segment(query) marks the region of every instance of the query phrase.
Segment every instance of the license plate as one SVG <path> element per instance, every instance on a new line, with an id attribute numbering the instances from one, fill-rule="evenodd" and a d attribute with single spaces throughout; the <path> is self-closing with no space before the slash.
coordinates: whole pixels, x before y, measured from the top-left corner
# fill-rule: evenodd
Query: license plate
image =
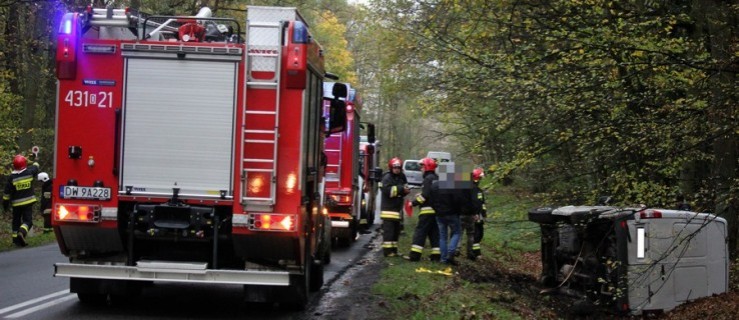
<path id="1" fill-rule="evenodd" d="M 111 197 L 111 188 L 97 187 L 64 186 L 61 186 L 61 198 L 66 199 L 80 199 L 103 200 L 109 200 Z"/>

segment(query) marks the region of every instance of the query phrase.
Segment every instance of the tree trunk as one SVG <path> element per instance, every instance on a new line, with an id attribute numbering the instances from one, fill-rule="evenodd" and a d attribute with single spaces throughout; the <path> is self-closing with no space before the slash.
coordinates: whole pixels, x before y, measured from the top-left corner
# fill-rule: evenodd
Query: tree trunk
<path id="1" fill-rule="evenodd" d="M 737 38 L 735 31 L 737 20 L 733 13 L 730 2 L 714 0 L 710 1 L 695 1 L 696 9 L 699 16 L 697 20 L 706 34 L 704 35 L 708 42 L 707 48 L 716 64 L 717 71 L 713 73 L 709 80 L 711 85 L 711 100 L 709 104 L 709 120 L 713 131 L 719 134 L 713 143 L 713 183 L 715 187 L 716 201 L 715 213 L 728 221 L 730 254 L 732 258 L 737 257 L 737 241 L 739 237 L 739 227 L 737 219 L 739 191 L 735 181 L 739 177 L 737 160 L 739 144 L 736 131 L 739 112 L 735 111 L 737 103 L 735 88 L 736 76 L 732 71 L 723 69 L 731 66 L 732 52 L 732 41 Z"/>

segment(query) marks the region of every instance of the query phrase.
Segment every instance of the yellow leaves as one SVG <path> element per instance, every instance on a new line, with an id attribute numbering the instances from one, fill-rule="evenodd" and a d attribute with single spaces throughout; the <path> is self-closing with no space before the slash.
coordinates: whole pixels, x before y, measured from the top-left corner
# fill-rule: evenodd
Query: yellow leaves
<path id="1" fill-rule="evenodd" d="M 348 49 L 348 42 L 345 37 L 346 31 L 345 25 L 339 21 L 337 17 L 330 11 L 325 11 L 320 14 L 318 22 L 313 30 L 316 38 L 323 47 L 326 57 L 325 59 L 327 71 L 338 75 L 342 82 L 347 82 L 356 84 L 357 80 L 354 70 L 354 59 L 352 54 Z"/>

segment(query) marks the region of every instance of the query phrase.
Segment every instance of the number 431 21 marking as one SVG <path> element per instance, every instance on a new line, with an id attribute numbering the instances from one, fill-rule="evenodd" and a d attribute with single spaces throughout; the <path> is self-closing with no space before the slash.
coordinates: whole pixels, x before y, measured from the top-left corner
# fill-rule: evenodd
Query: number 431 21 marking
<path id="1" fill-rule="evenodd" d="M 83 107 L 96 106 L 100 108 L 112 108 L 113 92 L 93 92 L 77 90 L 69 90 L 64 99 L 64 100 L 69 106 L 74 107 Z"/>

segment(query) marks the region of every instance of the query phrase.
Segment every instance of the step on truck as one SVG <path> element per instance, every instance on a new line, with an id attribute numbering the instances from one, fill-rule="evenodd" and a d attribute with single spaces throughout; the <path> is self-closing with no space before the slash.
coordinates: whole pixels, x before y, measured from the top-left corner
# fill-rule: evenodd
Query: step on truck
<path id="1" fill-rule="evenodd" d="M 357 239 L 360 226 L 364 185 L 366 181 L 361 175 L 360 160 L 360 113 L 362 105 L 356 90 L 346 83 L 324 82 L 324 112 L 328 119 L 332 107 L 338 109 L 343 107 L 345 111 L 345 127 L 340 131 L 331 133 L 325 140 L 324 151 L 327 161 L 325 177 L 325 205 L 331 221 L 331 237 L 338 245 L 347 246 Z M 374 128 L 370 133 L 374 141 Z M 366 126 L 374 126 L 370 123 L 365 123 Z"/>
<path id="2" fill-rule="evenodd" d="M 312 39 L 307 24 L 294 8 L 248 6 L 247 21 L 213 17 L 209 9 L 203 8 L 196 16 L 151 16 L 128 9 L 90 8 L 64 14 L 58 30 L 56 60 L 58 87 L 54 172 L 55 192 L 52 223 L 59 246 L 70 262 L 55 264 L 54 276 L 70 278 L 70 289 L 83 302 L 98 302 L 139 293 L 145 284 L 155 282 L 176 282 L 243 285 L 247 301 L 282 303 L 303 308 L 310 293 L 323 285 L 323 263 L 330 253 L 330 224 L 320 205 L 321 151 L 326 127 L 322 119 L 323 80 L 325 75 L 321 47 Z"/>

